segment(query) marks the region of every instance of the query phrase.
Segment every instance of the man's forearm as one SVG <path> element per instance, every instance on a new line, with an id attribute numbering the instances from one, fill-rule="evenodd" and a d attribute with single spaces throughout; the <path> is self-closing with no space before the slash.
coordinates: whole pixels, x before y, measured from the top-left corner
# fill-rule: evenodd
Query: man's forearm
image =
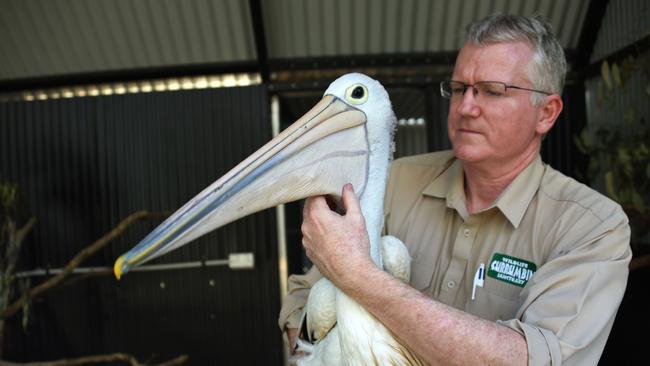
<path id="1" fill-rule="evenodd" d="M 527 365 L 527 345 L 523 336 L 510 328 L 471 315 L 431 299 L 375 267 L 357 271 L 348 285 L 343 290 L 363 306 L 416 352 L 433 364 L 458 365 Z"/>

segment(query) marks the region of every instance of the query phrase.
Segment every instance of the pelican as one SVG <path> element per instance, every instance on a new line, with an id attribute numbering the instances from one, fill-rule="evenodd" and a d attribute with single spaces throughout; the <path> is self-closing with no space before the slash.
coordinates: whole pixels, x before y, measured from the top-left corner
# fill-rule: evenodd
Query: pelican
<path id="1" fill-rule="evenodd" d="M 410 258 L 404 244 L 394 237 L 381 237 L 383 222 L 383 203 L 393 149 L 393 137 L 396 121 L 387 92 L 380 83 L 363 74 L 354 73 L 341 76 L 329 86 L 320 102 L 284 131 L 193 198 L 149 234 L 132 249 L 118 258 L 113 268 L 118 279 L 132 268 L 186 244 L 206 233 L 252 213 L 284 203 L 316 195 L 330 195 L 340 202 L 340 189 L 346 183 L 352 183 L 359 197 L 370 240 L 370 255 L 377 266 L 407 282 L 410 271 Z M 417 365 L 423 363 L 414 352 L 400 342 L 384 325 L 348 296 L 326 279 L 321 279 L 310 293 L 303 317 L 303 339 L 299 341 L 299 348 L 305 355 L 297 360 L 298 365 L 363 365 L 378 364 Z"/>

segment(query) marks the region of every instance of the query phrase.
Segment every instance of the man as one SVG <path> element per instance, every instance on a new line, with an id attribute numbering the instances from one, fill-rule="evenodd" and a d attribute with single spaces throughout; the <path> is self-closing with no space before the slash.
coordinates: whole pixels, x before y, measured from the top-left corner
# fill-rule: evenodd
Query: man
<path id="1" fill-rule="evenodd" d="M 467 40 L 458 55 L 451 81 L 441 83 L 442 96 L 450 98 L 448 129 L 453 150 L 400 159 L 393 163 L 385 204 L 386 232 L 403 240 L 413 257 L 411 286 L 406 285 L 375 266 L 368 255 L 368 238 L 355 194 L 349 185 L 342 190 L 347 213 L 342 216 L 330 210 L 323 196 L 309 199 L 304 207 L 303 244 L 315 267 L 306 276 L 293 276 L 279 323 L 293 338 L 309 288 L 322 274 L 386 325 L 401 340 L 432 364 L 457 365 L 595 365 L 599 360 L 625 289 L 631 256 L 628 220 L 619 205 L 542 163 L 539 153 L 543 136 L 551 129 L 563 107 L 561 96 L 566 66 L 563 50 L 542 19 L 513 16 L 491 16 L 467 27 Z"/>

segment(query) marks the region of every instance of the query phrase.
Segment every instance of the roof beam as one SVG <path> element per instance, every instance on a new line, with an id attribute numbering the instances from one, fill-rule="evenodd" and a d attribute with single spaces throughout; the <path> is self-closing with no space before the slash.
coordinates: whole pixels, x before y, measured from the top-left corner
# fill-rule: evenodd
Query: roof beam
<path id="1" fill-rule="evenodd" d="M 69 74 L 20 79 L 4 80 L 0 81 L 0 93 L 27 90 L 44 89 L 58 87 L 66 87 L 107 83 L 126 82 L 160 79 L 224 74 L 231 73 L 259 73 L 259 65 L 255 62 L 237 62 L 239 63 L 215 64 L 198 64 L 123 70 Z"/>
<path id="2" fill-rule="evenodd" d="M 596 43 L 598 34 L 602 23 L 609 0 L 591 0 L 586 15 L 578 43 L 574 60 L 574 70 L 579 70 L 588 65 Z"/>
<path id="3" fill-rule="evenodd" d="M 262 9 L 260 0 L 249 0 L 249 4 L 253 29 L 255 43 L 257 56 L 257 61 L 259 65 L 259 70 L 261 77 L 263 83 L 267 83 L 269 79 L 268 53 L 267 51 L 266 40 Z"/>
<path id="4" fill-rule="evenodd" d="M 269 66 L 271 71 L 285 71 L 348 68 L 375 67 L 399 67 L 422 66 L 445 66 L 454 65 L 457 53 L 457 51 L 451 51 L 449 52 L 419 53 L 405 54 L 407 53 L 393 54 L 367 55 L 354 55 L 327 57 L 294 58 L 284 59 L 275 59 L 269 60 Z"/>

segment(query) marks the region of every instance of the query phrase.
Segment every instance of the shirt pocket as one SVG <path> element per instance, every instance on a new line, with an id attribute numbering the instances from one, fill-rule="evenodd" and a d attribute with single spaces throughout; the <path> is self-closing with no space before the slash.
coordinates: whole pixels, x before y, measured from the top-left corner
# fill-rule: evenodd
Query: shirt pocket
<path id="1" fill-rule="evenodd" d="M 516 286 L 500 282 L 495 280 L 487 282 L 487 279 L 484 287 L 476 287 L 475 299 L 473 300 L 469 297 L 465 305 L 465 309 L 467 312 L 485 319 L 494 321 L 499 320 L 507 320 L 514 319 L 520 306 L 519 299 L 519 294 L 522 289 Z"/>
<path id="2" fill-rule="evenodd" d="M 413 259 L 411 266 L 411 275 L 410 282 L 411 286 L 420 291 L 430 289 L 433 277 L 434 267 L 433 263 L 429 260 L 430 261 L 425 261 Z"/>

